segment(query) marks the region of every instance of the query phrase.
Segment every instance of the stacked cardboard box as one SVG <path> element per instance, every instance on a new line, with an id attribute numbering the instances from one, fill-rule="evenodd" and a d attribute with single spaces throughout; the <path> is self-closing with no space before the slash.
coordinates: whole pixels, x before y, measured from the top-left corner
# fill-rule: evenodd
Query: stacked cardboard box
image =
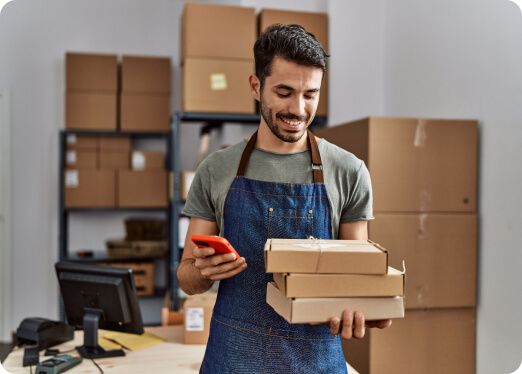
<path id="1" fill-rule="evenodd" d="M 263 9 L 259 15 L 259 32 L 263 32 L 268 26 L 275 24 L 297 24 L 303 26 L 306 30 L 314 35 L 328 54 L 328 17 L 326 13 L 316 13 L 284 10 L 268 9 Z M 320 98 L 316 114 L 319 116 L 325 116 L 328 114 L 327 79 L 327 75 L 322 80 Z"/>
<path id="2" fill-rule="evenodd" d="M 408 283 L 405 300 L 407 311 L 405 319 L 393 324 L 391 328 L 381 331 L 371 330 L 363 341 L 352 340 L 345 343 L 345 354 L 349 362 L 362 373 L 442 372 L 447 373 L 473 373 L 475 369 L 475 332 L 477 233 L 477 122 L 469 120 L 424 120 L 420 119 L 373 117 L 318 131 L 318 135 L 346 149 L 365 161 L 372 178 L 375 218 L 369 225 L 370 238 L 386 246 L 392 254 L 391 267 L 404 258 L 408 267 Z"/>
<path id="3" fill-rule="evenodd" d="M 376 243 L 364 240 L 268 239 L 265 248 L 265 268 L 268 273 L 273 273 L 274 283 L 267 284 L 267 302 L 279 314 L 290 323 L 315 323 L 326 322 L 332 317 L 341 316 L 344 309 L 358 310 L 364 313 L 367 320 L 375 320 L 404 317 L 404 273 L 388 266 L 388 252 Z"/>
<path id="4" fill-rule="evenodd" d="M 256 20 L 254 8 L 208 4 L 187 3 L 184 9 L 182 19 L 182 110 L 188 112 L 222 112 L 251 114 L 255 112 L 255 105 L 249 89 L 248 77 L 254 72 L 253 54 L 252 49 L 256 36 Z"/>
<path id="5" fill-rule="evenodd" d="M 213 292 L 208 292 L 201 294 L 188 296 L 184 304 L 184 344 L 206 344 L 208 340 L 211 319 L 216 299 L 217 294 Z"/>

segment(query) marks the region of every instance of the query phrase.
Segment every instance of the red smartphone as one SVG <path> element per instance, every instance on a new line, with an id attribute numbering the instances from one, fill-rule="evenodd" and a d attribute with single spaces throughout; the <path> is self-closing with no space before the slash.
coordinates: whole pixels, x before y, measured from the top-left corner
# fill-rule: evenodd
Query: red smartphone
<path id="1" fill-rule="evenodd" d="M 218 236 L 202 235 L 192 235 L 191 239 L 199 248 L 210 247 L 214 249 L 216 254 L 223 254 L 232 253 L 236 255 L 236 259 L 241 258 L 239 254 L 229 242 L 227 239 Z"/>

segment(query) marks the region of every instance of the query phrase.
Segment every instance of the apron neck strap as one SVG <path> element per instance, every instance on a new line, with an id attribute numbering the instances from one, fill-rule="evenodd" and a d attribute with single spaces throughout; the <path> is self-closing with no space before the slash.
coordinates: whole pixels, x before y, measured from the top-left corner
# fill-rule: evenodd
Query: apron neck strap
<path id="1" fill-rule="evenodd" d="M 317 143 L 315 136 L 310 130 L 307 130 L 307 138 L 308 148 L 310 149 L 312 165 L 313 179 L 313 183 L 324 183 L 323 171 L 322 162 Z M 244 176 L 246 171 L 247 166 L 251 155 L 255 147 L 257 139 L 257 130 L 251 137 L 246 146 L 243 152 L 237 172 L 237 176 Z"/>

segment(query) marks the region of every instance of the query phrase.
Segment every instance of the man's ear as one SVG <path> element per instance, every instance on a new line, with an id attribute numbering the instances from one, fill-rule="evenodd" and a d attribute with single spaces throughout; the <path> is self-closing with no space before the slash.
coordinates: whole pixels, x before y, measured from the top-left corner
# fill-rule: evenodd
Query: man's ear
<path id="1" fill-rule="evenodd" d="M 256 101 L 260 102 L 260 86 L 261 86 L 259 78 L 255 75 L 250 75 L 249 80 L 252 96 Z"/>

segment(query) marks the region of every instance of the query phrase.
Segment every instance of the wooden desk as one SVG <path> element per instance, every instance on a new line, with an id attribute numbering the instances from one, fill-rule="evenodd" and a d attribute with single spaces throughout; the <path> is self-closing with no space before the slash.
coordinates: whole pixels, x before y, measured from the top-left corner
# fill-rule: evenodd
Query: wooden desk
<path id="1" fill-rule="evenodd" d="M 205 345 L 183 345 L 183 326 L 166 326 L 164 327 L 150 327 L 145 330 L 166 339 L 165 343 L 141 350 L 133 352 L 126 351 L 126 356 L 102 359 L 96 359 L 96 363 L 108 374 L 127 374 L 140 373 L 159 374 L 163 373 L 192 374 L 198 373 L 205 351 Z M 1 365 L 9 372 L 14 374 L 21 373 L 26 374 L 30 372 L 28 367 L 22 368 L 23 348 L 15 348 Z M 84 359 L 81 364 L 71 369 L 66 373 L 95 373 L 100 373 L 90 359 Z M 69 350 L 83 343 L 83 331 L 76 331 L 74 340 L 68 342 L 55 347 L 63 351 Z M 348 365 L 349 374 L 358 374 L 355 370 Z"/>

